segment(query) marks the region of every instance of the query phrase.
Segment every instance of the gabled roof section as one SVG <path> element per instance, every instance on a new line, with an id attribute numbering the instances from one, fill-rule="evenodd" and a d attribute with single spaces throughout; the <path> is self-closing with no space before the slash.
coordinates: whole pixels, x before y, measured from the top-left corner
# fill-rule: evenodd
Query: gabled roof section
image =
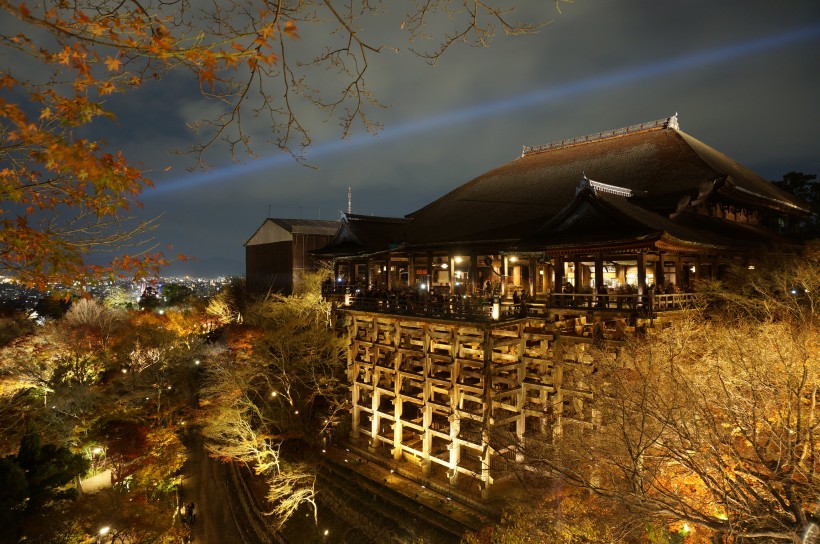
<path id="1" fill-rule="evenodd" d="M 406 218 L 368 216 L 352 214 L 343 214 L 339 228 L 334 238 L 328 245 L 312 252 L 316 256 L 325 258 L 365 255 L 394 249 L 404 244 L 407 236 L 406 229 L 410 220 Z"/>
<path id="2" fill-rule="evenodd" d="M 766 243 L 787 243 L 785 239 L 761 229 L 745 225 L 726 225 L 722 222 L 707 225 L 702 221 L 712 219 L 701 217 L 696 221 L 677 221 L 649 210 L 643 206 L 644 202 L 640 195 L 633 195 L 630 190 L 613 186 L 606 186 L 583 177 L 575 197 L 566 207 L 520 242 L 523 249 L 530 247 L 561 249 L 588 248 L 596 246 L 607 247 L 653 245 L 660 240 L 667 248 L 671 245 L 683 249 L 716 249 L 746 247 L 757 247 Z"/>
<path id="3" fill-rule="evenodd" d="M 574 198 L 579 176 L 582 172 L 603 184 L 646 193 L 641 206 L 663 216 L 674 212 L 683 197 L 696 198 L 703 185 L 722 180 L 738 194 L 743 193 L 760 206 L 800 214 L 805 204 L 726 156 L 680 130 L 676 117 L 526 149 L 521 157 L 479 176 L 409 215 L 413 220 L 409 240 L 413 245 L 484 239 L 496 232 L 499 239 L 508 237 L 514 225 L 549 218 L 557 214 Z"/>
<path id="4" fill-rule="evenodd" d="M 721 174 L 716 178 L 718 187 L 723 193 L 748 202 L 755 202 L 778 210 L 800 215 L 812 214 L 810 206 L 795 196 L 781 189 L 773 183 L 763 178 L 748 168 L 738 163 L 724 154 L 712 148 L 688 134 L 680 132 L 682 139 L 697 155 L 708 166 Z"/>
<path id="5" fill-rule="evenodd" d="M 339 221 L 330 220 L 293 219 L 277 218 L 267 218 L 262 223 L 245 243 L 245 246 L 268 243 L 274 241 L 279 241 L 277 235 L 271 232 L 278 228 L 290 234 L 309 234 L 331 236 L 335 234 L 339 227 Z"/>
<path id="6" fill-rule="evenodd" d="M 522 247 L 531 246 L 542 248 L 547 247 L 570 247 L 576 245 L 587 247 L 598 245 L 608 246 L 641 243 L 649 245 L 670 231 L 674 232 L 675 237 L 683 236 L 694 239 L 688 241 L 705 243 L 691 232 L 684 232 L 672 222 L 629 201 L 632 197 L 629 189 L 607 185 L 605 190 L 601 190 L 600 184 L 583 177 L 575 198 L 563 209 L 521 241 Z"/>

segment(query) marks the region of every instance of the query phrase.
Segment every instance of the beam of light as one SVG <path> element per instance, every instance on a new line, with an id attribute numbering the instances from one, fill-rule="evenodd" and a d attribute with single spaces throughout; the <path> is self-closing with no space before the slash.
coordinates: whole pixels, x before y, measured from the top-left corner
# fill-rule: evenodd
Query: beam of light
<path id="1" fill-rule="evenodd" d="M 776 35 L 742 42 L 705 51 L 639 66 L 545 88 L 515 96 L 487 102 L 414 121 L 399 124 L 384 130 L 376 137 L 366 133 L 357 135 L 345 140 L 337 140 L 313 145 L 307 150 L 306 158 L 310 160 L 359 147 L 388 141 L 486 117 L 519 110 L 540 104 L 552 102 L 568 97 L 602 90 L 712 64 L 721 63 L 820 38 L 820 23 Z M 145 192 L 144 197 L 157 196 L 271 169 L 277 166 L 293 164 L 295 160 L 289 154 L 281 153 L 273 156 L 262 158 L 243 164 L 234 164 L 163 182 L 155 188 Z"/>

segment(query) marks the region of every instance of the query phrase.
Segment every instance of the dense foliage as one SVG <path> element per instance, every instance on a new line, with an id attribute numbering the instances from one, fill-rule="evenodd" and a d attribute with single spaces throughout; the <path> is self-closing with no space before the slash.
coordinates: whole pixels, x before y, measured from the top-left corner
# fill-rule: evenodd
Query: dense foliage
<path id="1" fill-rule="evenodd" d="M 314 291 L 290 297 L 273 296 L 250 305 L 246 310 L 243 323 L 233 325 L 228 331 L 228 349 L 213 357 L 207 369 L 206 383 L 202 390 L 203 404 L 201 419 L 208 449 L 223 460 L 247 464 L 266 480 L 269 490 L 268 495 L 277 524 L 282 525 L 301 505 L 308 504 L 316 517 L 315 487 L 316 469 L 313 459 L 342 423 L 347 406 L 347 391 L 344 370 L 344 343 L 330 327 L 330 306 Z"/>

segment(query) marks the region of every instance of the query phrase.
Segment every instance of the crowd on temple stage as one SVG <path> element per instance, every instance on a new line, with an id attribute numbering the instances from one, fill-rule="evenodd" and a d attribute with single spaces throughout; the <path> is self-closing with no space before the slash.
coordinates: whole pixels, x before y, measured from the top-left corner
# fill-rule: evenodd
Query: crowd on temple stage
<path id="1" fill-rule="evenodd" d="M 379 287 L 370 288 L 364 283 L 353 283 L 341 282 L 334 284 L 330 279 L 323 284 L 323 294 L 344 293 L 352 297 L 351 305 L 377 311 L 393 311 L 401 313 L 472 316 L 490 314 L 493 303 L 503 303 L 503 311 L 506 316 L 522 316 L 527 314 L 527 306 L 534 302 L 527 290 L 517 286 L 509 285 L 503 297 L 500 292 L 500 285 L 488 282 L 475 295 L 467 295 L 465 286 L 457 284 L 454 289 L 448 284 L 434 285 L 429 289 L 422 287 L 411 288 L 406 286 L 398 289 L 386 290 Z M 627 284 L 598 293 L 592 287 L 576 291 L 572 283 L 566 282 L 558 293 L 549 293 L 549 302 L 558 306 L 588 306 L 616 308 L 646 308 L 652 306 L 655 295 L 671 295 L 683 292 L 671 281 L 660 289 L 650 284 L 641 297 L 636 286 Z"/>

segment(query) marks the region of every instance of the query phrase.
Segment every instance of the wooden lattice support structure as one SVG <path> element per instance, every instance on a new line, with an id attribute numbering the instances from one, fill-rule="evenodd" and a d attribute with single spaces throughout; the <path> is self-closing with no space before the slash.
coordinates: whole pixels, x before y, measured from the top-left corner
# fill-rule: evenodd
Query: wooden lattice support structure
<path id="1" fill-rule="evenodd" d="M 389 447 L 394 459 L 410 459 L 417 463 L 424 474 L 430 474 L 435 465 L 445 468 L 452 485 L 463 475 L 475 478 L 485 496 L 496 477 L 502 474 L 506 461 L 523 461 L 520 448 L 528 434 L 559 435 L 563 426 L 574 422 L 588 427 L 594 425 L 595 419 L 584 377 L 592 368 L 583 352 L 586 343 L 569 341 L 570 349 L 564 349 L 562 359 L 556 360 L 553 349 L 559 331 L 555 324 L 543 319 L 524 319 L 503 323 L 468 323 L 457 321 L 423 320 L 375 313 L 348 311 L 346 315 L 348 334 L 348 375 L 351 385 L 353 438 L 368 437 L 371 448 Z"/>

